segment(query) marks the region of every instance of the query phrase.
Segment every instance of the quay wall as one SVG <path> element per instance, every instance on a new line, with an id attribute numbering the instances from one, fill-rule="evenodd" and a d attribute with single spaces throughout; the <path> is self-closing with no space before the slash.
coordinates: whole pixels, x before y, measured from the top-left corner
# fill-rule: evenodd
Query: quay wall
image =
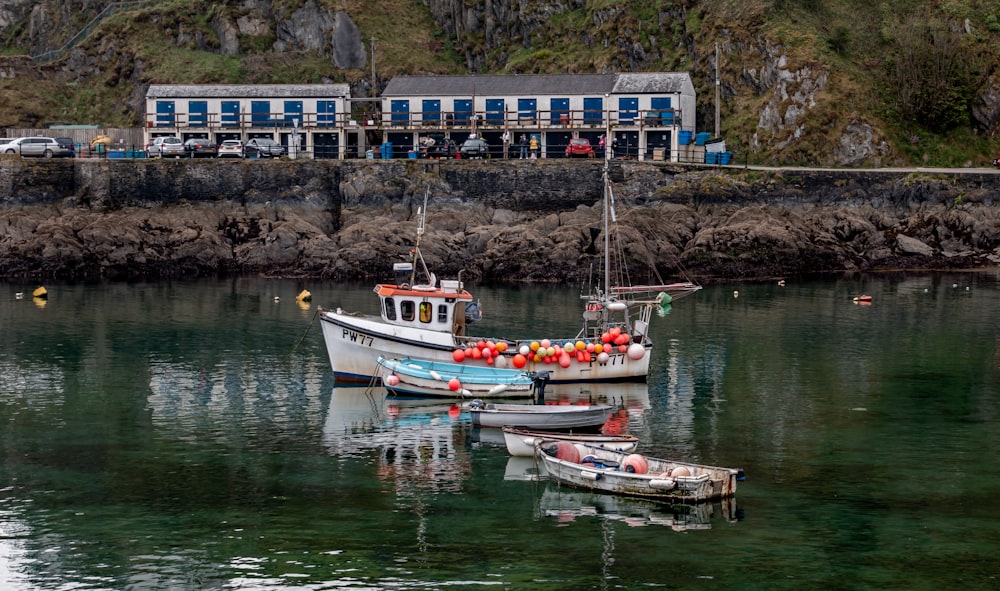
<path id="1" fill-rule="evenodd" d="M 387 279 L 393 262 L 406 259 L 414 241 L 418 211 L 428 199 L 427 232 L 420 243 L 426 260 L 440 278 L 462 271 L 465 278 L 487 282 L 576 282 L 593 274 L 601 243 L 602 162 L 590 160 L 493 161 L 173 160 L 32 160 L 0 157 L 0 278 L 46 279 L 185 277 L 240 273 L 337 279 Z M 614 161 L 608 170 L 614 189 L 619 255 L 629 261 L 636 283 L 683 276 L 704 281 L 774 277 L 824 272 L 971 268 L 1000 265 L 1000 174 L 988 170 L 928 173 L 919 171 L 698 168 L 654 162 Z"/>

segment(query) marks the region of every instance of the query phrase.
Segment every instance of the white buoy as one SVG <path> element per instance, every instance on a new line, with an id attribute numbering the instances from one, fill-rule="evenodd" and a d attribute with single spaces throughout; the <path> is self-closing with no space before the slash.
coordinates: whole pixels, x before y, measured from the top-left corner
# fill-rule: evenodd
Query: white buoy
<path id="1" fill-rule="evenodd" d="M 443 380 L 442 376 L 437 372 L 434 370 L 430 370 L 429 374 L 432 378 L 436 380 L 441 381 Z"/>

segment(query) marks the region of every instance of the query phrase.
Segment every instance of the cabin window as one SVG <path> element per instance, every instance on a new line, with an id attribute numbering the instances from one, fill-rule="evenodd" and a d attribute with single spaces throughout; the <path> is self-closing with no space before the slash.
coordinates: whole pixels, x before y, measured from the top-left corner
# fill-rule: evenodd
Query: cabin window
<path id="1" fill-rule="evenodd" d="M 448 309 L 447 305 L 441 304 L 438 307 L 438 323 L 446 324 L 448 320 Z"/>
<path id="2" fill-rule="evenodd" d="M 390 321 L 396 321 L 396 312 L 395 303 L 393 298 L 385 298 L 384 302 L 385 314 L 386 319 Z"/>
<path id="3" fill-rule="evenodd" d="M 425 323 L 430 323 L 432 318 L 433 310 L 433 305 L 429 302 L 421 302 L 419 305 L 419 316 L 420 322 Z"/>
<path id="4" fill-rule="evenodd" d="M 401 317 L 403 321 L 413 321 L 415 314 L 415 306 L 413 301 L 405 300 L 400 303 Z"/>

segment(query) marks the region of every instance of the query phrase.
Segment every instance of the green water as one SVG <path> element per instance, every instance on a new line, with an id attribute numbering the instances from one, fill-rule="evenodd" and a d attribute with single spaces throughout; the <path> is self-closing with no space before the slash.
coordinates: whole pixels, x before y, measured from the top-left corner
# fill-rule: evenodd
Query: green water
<path id="1" fill-rule="evenodd" d="M 472 428 L 463 409 L 447 401 L 386 400 L 382 391 L 334 387 L 315 315 L 317 305 L 376 311 L 369 286 L 249 279 L 187 283 L 50 285 L 47 302 L 31 301 L 32 285 L 5 284 L 0 304 L 0 584 L 3 590 L 326 589 L 992 589 L 1000 586 L 1000 420 L 1000 272 L 983 272 L 711 287 L 677 303 L 653 323 L 656 348 L 648 386 L 549 389 L 547 398 L 610 400 L 622 406 L 617 423 L 643 440 L 643 453 L 746 469 L 735 501 L 691 510 L 578 492 L 533 479 L 534 465 L 509 459 L 496 433 Z M 571 288 L 474 289 L 483 302 L 483 333 L 559 337 L 577 325 L 579 301 Z M 313 293 L 312 305 L 298 306 L 294 296 L 305 287 Z M 874 296 L 870 307 L 851 302 L 861 292 Z"/>

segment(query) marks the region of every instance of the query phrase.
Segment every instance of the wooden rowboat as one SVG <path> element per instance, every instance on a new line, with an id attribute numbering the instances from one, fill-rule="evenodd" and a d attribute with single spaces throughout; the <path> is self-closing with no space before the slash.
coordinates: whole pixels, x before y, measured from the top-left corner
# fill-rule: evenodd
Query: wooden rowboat
<path id="1" fill-rule="evenodd" d="M 535 442 L 544 439 L 582 443 L 622 452 L 629 453 L 635 450 L 638 445 L 638 438 L 630 435 L 608 435 L 597 433 L 560 433 L 548 431 L 535 431 L 510 427 L 503 427 L 504 440 L 508 451 L 514 457 L 533 457 L 535 453 Z"/>
<path id="2" fill-rule="evenodd" d="M 555 431 L 578 430 L 598 430 L 610 417 L 614 408 L 609 405 L 545 405 L 485 403 L 478 399 L 470 402 L 469 411 L 474 427 L 493 427 L 500 428 L 506 426 Z"/>
<path id="3" fill-rule="evenodd" d="M 636 454 L 621 453 L 584 444 L 542 439 L 536 442 L 536 457 L 544 466 L 549 478 L 562 484 L 586 490 L 684 503 L 693 503 L 731 497 L 736 493 L 737 482 L 746 479 L 742 469 L 718 467 L 647 457 Z"/>

